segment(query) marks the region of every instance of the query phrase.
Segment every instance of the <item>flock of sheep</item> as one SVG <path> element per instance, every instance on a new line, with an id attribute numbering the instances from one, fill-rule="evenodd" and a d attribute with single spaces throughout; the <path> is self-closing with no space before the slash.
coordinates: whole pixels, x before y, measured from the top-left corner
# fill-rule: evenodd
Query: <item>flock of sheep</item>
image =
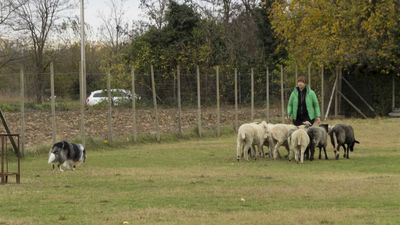
<path id="1" fill-rule="evenodd" d="M 350 125 L 340 124 L 330 126 L 327 124 L 322 124 L 319 126 L 313 126 L 303 125 L 298 127 L 293 125 L 285 124 L 274 124 L 263 122 L 257 123 L 247 123 L 240 126 L 238 131 L 237 140 L 237 161 L 244 157 L 247 161 L 250 158 L 265 157 L 263 146 L 268 146 L 269 150 L 268 156 L 272 159 L 276 159 L 280 158 L 279 149 L 282 145 L 287 149 L 289 162 L 293 157 L 293 153 L 296 161 L 303 163 L 305 158 L 310 160 L 314 159 L 315 148 L 319 147 L 319 159 L 321 159 L 321 151 L 323 150 L 325 155 L 325 159 L 328 159 L 326 149 L 328 142 L 328 136 L 330 136 L 331 142 L 334 148 L 335 159 L 339 159 L 340 146 L 344 149 L 344 158 L 349 158 L 349 154 L 354 148 L 354 144 L 359 143 L 355 138 L 353 129 Z"/>

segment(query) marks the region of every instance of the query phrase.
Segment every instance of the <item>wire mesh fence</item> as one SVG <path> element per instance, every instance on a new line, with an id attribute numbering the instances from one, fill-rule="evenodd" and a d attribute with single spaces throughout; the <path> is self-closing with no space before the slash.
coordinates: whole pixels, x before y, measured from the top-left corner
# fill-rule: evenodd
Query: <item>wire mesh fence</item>
<path id="1" fill-rule="evenodd" d="M 235 131 L 238 125 L 255 120 L 267 120 L 281 123 L 286 115 L 287 100 L 296 83 L 296 78 L 299 74 L 306 75 L 304 71 L 296 72 L 288 68 L 268 68 L 264 66 L 235 68 L 231 66 L 201 67 L 185 67 L 181 66 L 166 72 L 154 65 L 154 90 L 152 87 L 151 70 L 117 74 L 110 73 L 110 91 L 107 87 L 107 74 L 95 74 L 88 72 L 86 79 L 86 97 L 83 115 L 80 110 L 80 85 L 79 72 L 59 73 L 54 67 L 54 84 L 52 84 L 50 72 L 36 74 L 29 71 L 22 71 L 14 73 L 0 74 L 1 107 L 13 132 L 22 133 L 22 145 L 27 147 L 52 143 L 52 135 L 57 140 L 81 140 L 81 117 L 84 122 L 84 140 L 133 141 L 135 135 L 150 137 L 173 135 L 182 135 L 188 133 L 200 135 L 202 131 L 218 136 L 220 128 Z M 324 99 L 321 110 L 325 110 L 331 94 L 335 76 L 332 72 L 326 71 L 324 75 L 324 92 L 322 92 L 322 70 L 316 67 L 311 74 L 311 86 L 316 92 L 320 100 Z M 53 97 L 55 112 L 51 110 Z M 135 79 L 133 92 L 132 81 L 133 74 Z M 281 78 L 283 78 L 283 89 L 281 89 Z M 157 115 L 153 106 L 157 104 Z M 55 124 L 51 123 L 54 118 Z M 52 93 L 54 87 L 54 98 Z"/>

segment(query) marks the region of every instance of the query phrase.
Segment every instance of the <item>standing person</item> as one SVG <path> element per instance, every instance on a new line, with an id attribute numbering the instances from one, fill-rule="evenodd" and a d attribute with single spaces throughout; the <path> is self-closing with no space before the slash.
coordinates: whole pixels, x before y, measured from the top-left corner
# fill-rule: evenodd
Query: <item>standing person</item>
<path id="1" fill-rule="evenodd" d="M 296 127 L 301 125 L 311 123 L 308 125 L 316 124 L 320 124 L 320 109 L 317 97 L 314 91 L 307 85 L 306 78 L 303 76 L 299 76 L 297 80 L 297 86 L 292 92 L 289 99 L 288 106 L 288 115 L 291 120 Z"/>

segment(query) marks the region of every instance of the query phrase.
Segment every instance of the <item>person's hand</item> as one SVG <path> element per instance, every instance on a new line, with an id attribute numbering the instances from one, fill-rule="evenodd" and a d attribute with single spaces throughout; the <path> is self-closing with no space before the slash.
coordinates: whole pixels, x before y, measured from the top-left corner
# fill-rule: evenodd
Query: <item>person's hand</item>
<path id="1" fill-rule="evenodd" d="M 315 120 L 314 124 L 319 125 L 321 122 L 320 118 L 318 116 Z"/>
<path id="2" fill-rule="evenodd" d="M 308 121 L 304 121 L 303 124 L 304 125 L 307 127 L 311 126 L 312 124 Z"/>

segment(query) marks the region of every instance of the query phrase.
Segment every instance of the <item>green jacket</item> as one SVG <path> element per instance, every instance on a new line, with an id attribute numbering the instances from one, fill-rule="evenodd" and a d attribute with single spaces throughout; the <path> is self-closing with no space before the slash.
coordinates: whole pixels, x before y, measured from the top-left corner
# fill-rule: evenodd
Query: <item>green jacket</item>
<path id="1" fill-rule="evenodd" d="M 314 91 L 308 86 L 306 86 L 307 91 L 306 94 L 306 105 L 309 117 L 312 120 L 318 117 L 320 117 L 320 109 L 317 97 Z M 288 115 L 291 119 L 296 120 L 298 108 L 299 91 L 295 87 L 291 94 L 289 99 L 288 106 L 287 111 L 288 109 Z"/>

